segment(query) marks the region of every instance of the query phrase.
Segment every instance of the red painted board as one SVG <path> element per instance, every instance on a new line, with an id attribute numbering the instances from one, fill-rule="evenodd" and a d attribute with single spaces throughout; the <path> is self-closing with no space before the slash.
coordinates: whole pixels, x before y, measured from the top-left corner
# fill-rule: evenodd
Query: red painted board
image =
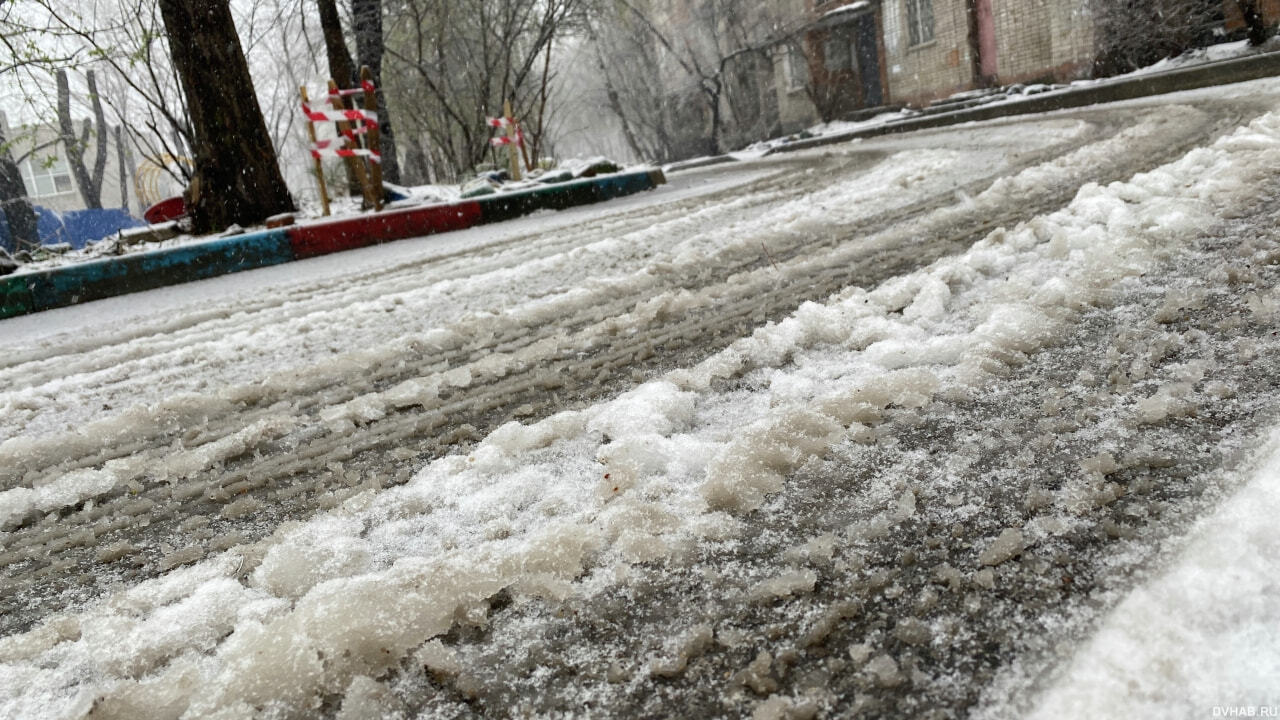
<path id="1" fill-rule="evenodd" d="M 144 213 L 144 218 L 148 224 L 157 224 L 176 219 L 184 215 L 186 211 L 183 198 L 179 196 L 163 200 L 149 207 Z"/>
<path id="2" fill-rule="evenodd" d="M 474 201 L 450 205 L 402 209 L 288 227 L 287 231 L 295 258 L 300 259 L 378 244 L 400 239 L 469 228 L 479 223 L 481 216 L 480 205 Z"/>

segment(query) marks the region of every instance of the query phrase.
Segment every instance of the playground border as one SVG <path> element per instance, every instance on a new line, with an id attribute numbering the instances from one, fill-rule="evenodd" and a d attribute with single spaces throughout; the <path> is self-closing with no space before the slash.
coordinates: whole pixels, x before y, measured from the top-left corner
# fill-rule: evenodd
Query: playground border
<path id="1" fill-rule="evenodd" d="M 661 170 L 649 169 L 548 185 L 446 204 L 389 210 L 378 213 L 318 221 L 115 257 L 70 264 L 46 270 L 0 277 L 0 319 L 6 318 L 253 269 L 409 238 L 441 233 L 509 220 L 544 209 L 559 210 L 603 201 L 648 190 L 666 182 Z"/>

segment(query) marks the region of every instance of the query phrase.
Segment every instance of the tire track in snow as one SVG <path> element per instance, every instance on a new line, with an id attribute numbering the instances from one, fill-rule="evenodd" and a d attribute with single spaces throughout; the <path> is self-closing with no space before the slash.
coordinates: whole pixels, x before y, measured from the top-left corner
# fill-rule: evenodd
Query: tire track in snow
<path id="1" fill-rule="evenodd" d="M 260 537 L 281 522 L 339 502 L 343 494 L 367 486 L 401 482 L 421 460 L 456 450 L 510 418 L 530 419 L 608 396 L 661 369 L 695 362 L 769 320 L 784 316 L 805 300 L 821 299 L 851 284 L 869 286 L 961 249 L 994 227 L 1016 223 L 1062 205 L 1082 182 L 1119 179 L 1176 154 L 1235 123 L 1234 109 L 1214 108 L 1214 115 L 1179 138 L 1161 137 L 1159 148 L 1135 147 L 1114 156 L 1111 164 L 1063 179 L 1042 196 L 1012 196 L 999 206 L 956 212 L 927 221 L 956 202 L 948 192 L 879 218 L 855 217 L 843 227 L 807 227 L 763 254 L 746 241 L 717 256 L 721 263 L 676 269 L 610 300 L 607 286 L 595 293 L 600 302 L 539 323 L 515 323 L 481 339 L 460 343 L 429 363 L 410 358 L 421 349 L 388 357 L 382 368 L 347 366 L 323 384 L 290 389 L 283 395 L 215 406 L 208 417 L 176 418 L 173 426 L 110 451 L 123 460 L 132 460 L 144 475 L 85 507 L 49 515 L 32 514 L 4 538 L 4 611 L 15 629 L 64 604 L 93 596 L 106 582 L 139 580 L 227 546 Z M 498 352 L 516 357 L 512 368 L 478 382 L 446 380 L 430 407 L 375 408 L 356 425 L 331 418 L 338 431 L 327 432 L 321 412 L 414 379 L 483 365 Z M 216 442 L 276 414 L 281 398 L 293 401 L 285 420 L 292 418 L 298 429 L 232 448 L 212 466 L 172 485 L 145 476 L 146 469 L 166 462 L 174 450 Z M 83 467 L 103 464 L 111 455 L 101 452 L 77 459 L 62 458 L 40 478 L 47 482 L 79 463 Z M 346 289 L 340 280 L 314 292 L 332 307 L 341 306 Z M 878 231 L 886 237 L 867 252 L 847 250 Z M 786 187 L 786 176 L 760 181 L 757 195 Z M 813 193 L 814 184 L 795 184 L 781 202 Z M 608 319 L 638 309 L 636 330 Z M 422 269 L 412 264 L 394 282 L 412 285 Z M 229 320 L 215 328 L 194 327 L 192 333 L 216 333 L 235 326 Z M 1108 118 L 1111 125 L 1094 143 L 1123 130 L 1123 124 Z M 643 299 L 666 291 L 666 301 L 645 307 Z M 677 222 L 696 203 L 666 214 Z M 774 240 L 777 233 L 765 228 L 756 237 Z M 465 276 L 462 254 L 453 270 Z M 559 243 L 556 253 L 585 238 Z M 1050 158 L 1031 157 L 1022 168 Z M 781 203 L 770 200 L 759 214 Z"/>

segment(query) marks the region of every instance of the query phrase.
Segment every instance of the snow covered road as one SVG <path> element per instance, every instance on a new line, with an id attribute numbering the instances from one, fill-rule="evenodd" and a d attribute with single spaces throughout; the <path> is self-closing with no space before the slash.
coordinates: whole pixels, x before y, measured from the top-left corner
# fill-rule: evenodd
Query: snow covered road
<path id="1" fill-rule="evenodd" d="M 1280 135 L 1275 82 L 1222 91 L 897 137 L 675 176 L 670 188 L 622 203 L 255 272 L 140 296 L 97 304 L 0 323 L 8 348 L 0 372 L 0 610 L 0 716 L 188 717 L 586 714 L 792 717 L 1020 714 L 1088 631 L 1233 484 L 1275 416 L 1276 340 Z"/>

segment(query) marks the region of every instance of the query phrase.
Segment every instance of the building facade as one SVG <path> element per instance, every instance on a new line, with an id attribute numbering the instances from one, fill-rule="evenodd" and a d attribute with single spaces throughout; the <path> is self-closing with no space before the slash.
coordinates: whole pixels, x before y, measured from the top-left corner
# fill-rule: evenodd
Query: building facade
<path id="1" fill-rule="evenodd" d="M 859 109 L 886 106 L 918 106 L 956 93 L 981 87 L 1034 82 L 1062 82 L 1090 76 L 1096 51 L 1094 24 L 1087 0 L 861 0 L 854 2 L 806 0 L 798 11 L 807 14 L 811 23 L 802 40 L 779 50 L 776 74 L 780 91 L 780 113 L 785 128 L 791 131 L 820 120 L 842 118 Z M 811 85 L 807 92 L 801 89 L 802 79 Z"/>
<path id="2" fill-rule="evenodd" d="M 30 201 L 35 205 L 59 212 L 65 212 L 86 209 L 86 204 L 76 184 L 57 129 L 48 125 L 28 125 L 10 126 L 4 114 L 0 112 L 0 123 L 4 123 L 4 136 L 10 145 L 9 152 L 18 165 Z M 100 203 L 103 208 L 119 208 L 127 205 L 126 210 L 137 216 L 141 214 L 131 182 L 134 172 L 127 159 L 125 193 L 121 191 L 119 155 L 113 139 L 108 139 L 107 158 L 101 181 Z M 92 132 L 84 156 L 91 173 L 99 139 Z"/>

